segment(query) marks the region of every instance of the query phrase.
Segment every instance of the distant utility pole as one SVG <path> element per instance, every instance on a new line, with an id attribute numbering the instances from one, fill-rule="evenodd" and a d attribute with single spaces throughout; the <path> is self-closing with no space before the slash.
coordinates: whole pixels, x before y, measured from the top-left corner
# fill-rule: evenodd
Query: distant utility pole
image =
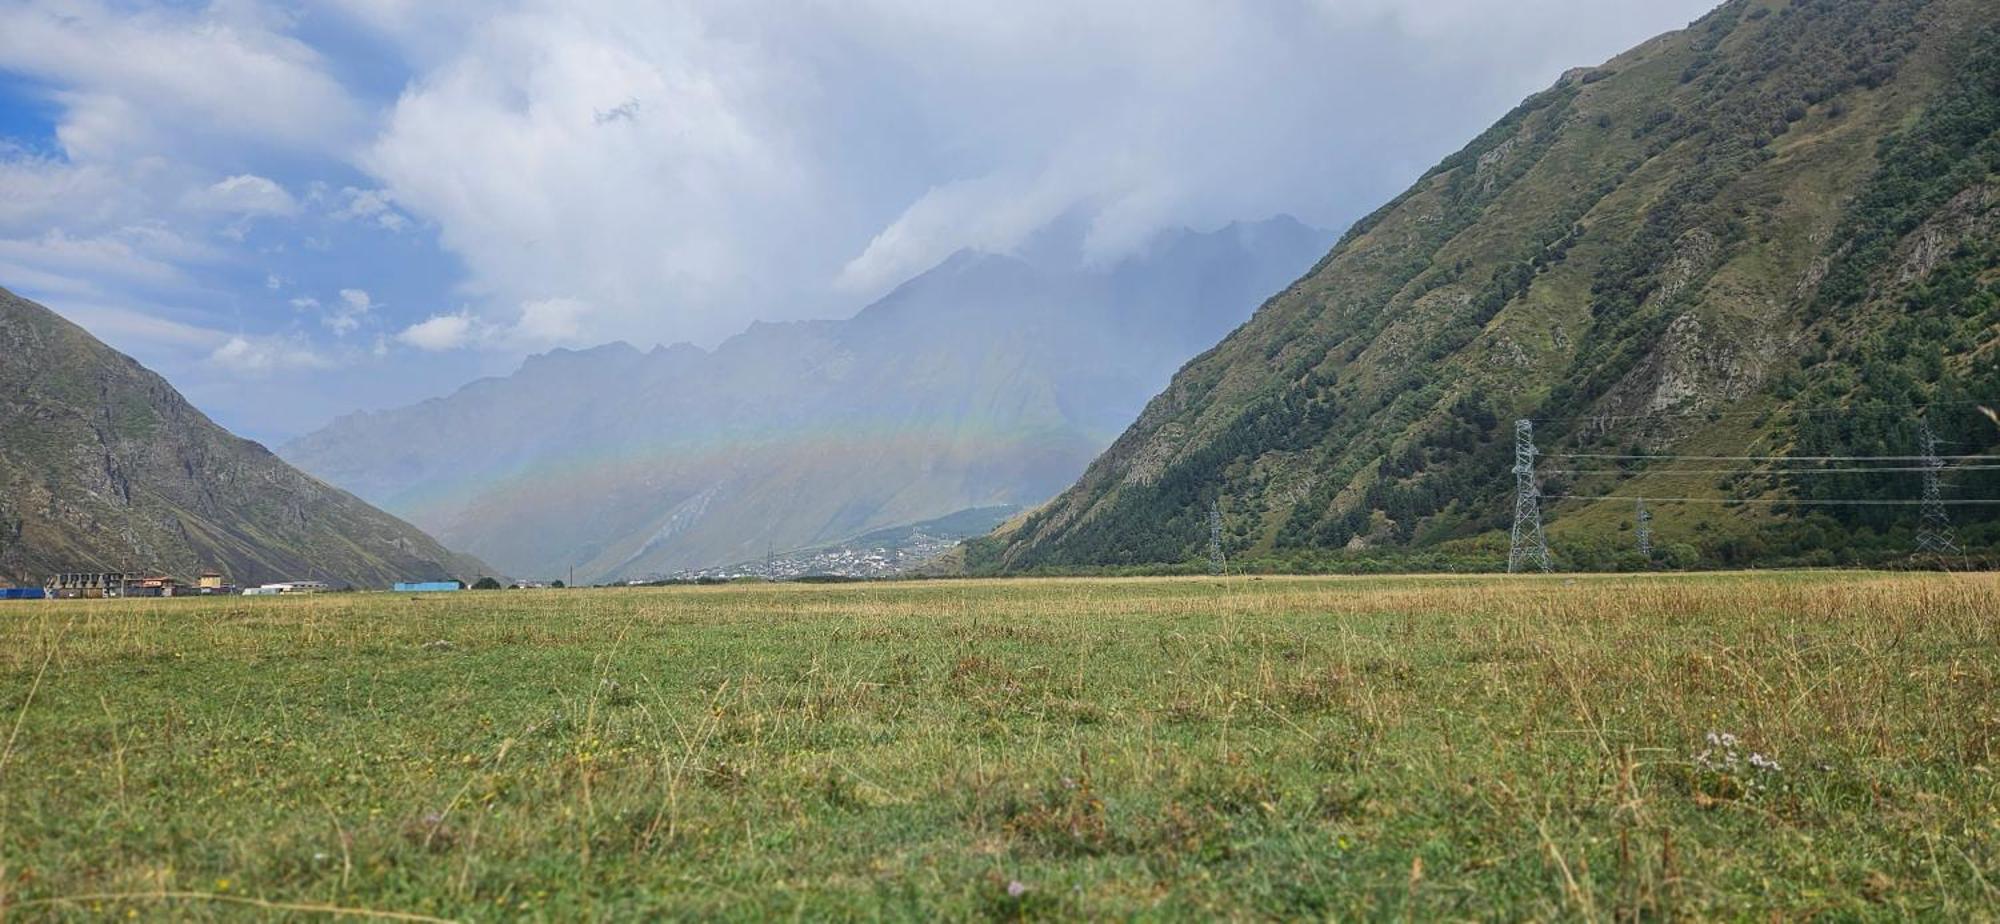
<path id="1" fill-rule="evenodd" d="M 1212 502 L 1209 520 L 1209 542 L 1210 574 L 1221 575 L 1225 572 L 1225 561 L 1222 540 L 1222 517 L 1218 501 Z"/>
<path id="2" fill-rule="evenodd" d="M 1543 531 L 1539 501 L 1540 495 L 1535 469 L 1536 448 L 1534 443 L 1532 421 L 1524 419 L 1515 424 L 1516 442 L 1514 472 L 1516 476 L 1515 508 L 1508 567 L 1509 573 L 1517 573 L 1531 561 L 1544 573 L 1551 572 L 1553 567 Z"/>
<path id="3" fill-rule="evenodd" d="M 1642 497 L 1636 500 L 1636 534 L 1637 550 L 1641 556 L 1650 559 L 1652 554 L 1652 514 L 1646 507 Z"/>
<path id="4" fill-rule="evenodd" d="M 765 563 L 765 571 L 764 576 L 768 579 L 776 577 L 774 548 L 774 544 L 767 542 L 767 553 Z"/>
<path id="5" fill-rule="evenodd" d="M 1938 438 L 1926 420 L 1920 424 L 1920 437 L 1922 445 L 1923 493 L 1920 525 L 1916 534 L 1917 554 L 1956 555 L 1960 552 L 1941 494 L 1940 474 L 1944 464 L 1938 453 Z"/>

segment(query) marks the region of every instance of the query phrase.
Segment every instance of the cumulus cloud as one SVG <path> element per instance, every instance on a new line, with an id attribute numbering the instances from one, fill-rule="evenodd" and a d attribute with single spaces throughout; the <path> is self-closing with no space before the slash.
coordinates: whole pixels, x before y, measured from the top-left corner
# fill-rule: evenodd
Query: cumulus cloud
<path id="1" fill-rule="evenodd" d="M 581 341 L 583 332 L 583 323 L 588 312 L 588 306 L 579 300 L 568 298 L 552 298 L 524 303 L 519 318 L 506 335 L 509 339 L 523 348 L 534 349 Z"/>
<path id="2" fill-rule="evenodd" d="M 187 200 L 192 207 L 247 216 L 283 216 L 295 214 L 298 210 L 298 203 L 279 183 L 267 178 L 249 174 L 238 174 L 224 179 L 188 195 Z"/>
<path id="3" fill-rule="evenodd" d="M 610 339 L 716 341 L 754 320 L 843 315 L 958 249 L 1016 250 L 1056 220 L 1081 228 L 1081 259 L 1112 260 L 1171 226 L 1207 227 L 1284 212 L 1337 228 L 1376 205 L 1567 67 L 1592 63 L 1704 12 L 1715 0 L 1304 0 L 1222 5 L 1209 0 L 1025 0 L 999 5 L 961 0 L 494 0 L 306 0 L 281 6 L 245 0 L 0 0 L 0 67 L 53 123 L 46 137 L 0 142 L 0 279 L 41 291 L 133 305 L 202 288 L 202 328 L 244 331 L 218 363 L 265 371 L 375 352 L 475 350 L 498 354 Z M 364 279 L 366 303 L 329 293 Z M 386 377 L 452 366 L 435 356 Z M 467 354 L 458 369 L 498 359 Z M 462 305 L 443 315 L 410 306 Z"/>
<path id="4" fill-rule="evenodd" d="M 475 316 L 467 311 L 432 316 L 401 331 L 396 339 L 403 344 L 433 353 L 470 347 L 503 351 L 528 351 L 586 342 L 583 322 L 591 311 L 586 303 L 572 298 L 549 298 L 522 303 L 517 316 L 510 323 L 494 323 Z"/>
<path id="5" fill-rule="evenodd" d="M 1569 65 L 1593 62 L 1702 12 L 1712 0 L 1424 0 L 1319 0 L 1302 4 L 1214 4 L 1199 0 L 1113 0 L 1085 5 L 1033 0 L 1001 6 L 933 0 L 869 0 L 821 6 L 761 0 L 659 4 L 628 0 L 517 0 L 463 25 L 460 42 L 414 36 L 422 4 L 375 0 L 354 14 L 403 42 L 424 65 L 359 160 L 402 206 L 436 224 L 444 245 L 465 261 L 482 316 L 555 288 L 590 302 L 587 334 L 636 338 L 727 335 L 751 318 L 821 314 L 864 301 L 963 247 L 1008 251 L 1058 216 L 1083 216 L 1087 259 L 1113 259 L 1162 229 L 1289 212 L 1335 226 L 1358 215 Z"/>
<path id="6" fill-rule="evenodd" d="M 367 291 L 353 288 L 339 290 L 339 300 L 335 307 L 322 317 L 322 323 L 338 336 L 344 336 L 359 327 L 373 307 L 373 299 Z"/>
<path id="7" fill-rule="evenodd" d="M 456 314 L 436 315 L 406 328 L 397 335 L 397 341 L 424 351 L 439 352 L 457 349 L 469 345 L 474 337 L 474 320 L 469 314 Z"/>
<path id="8" fill-rule="evenodd" d="M 235 373 L 254 377 L 289 371 L 326 369 L 333 365 L 332 361 L 318 354 L 302 342 L 284 337 L 254 337 L 235 335 L 228 338 L 209 355 L 209 363 Z"/>
<path id="9" fill-rule="evenodd" d="M 391 232 L 401 232 L 411 226 L 408 217 L 394 207 L 391 195 L 386 190 L 345 187 L 340 194 L 341 204 L 330 212 L 332 217 L 342 220 L 369 223 Z"/>
<path id="10" fill-rule="evenodd" d="M 134 8 L 88 0 L 26 0 L 0 6 L 0 67 L 59 85 L 66 113 L 57 135 L 72 159 L 106 160 L 235 144 L 297 148 L 340 142 L 358 127 L 362 115 L 314 48 L 284 33 L 287 23 L 247 3 L 218 3 L 191 8 L 178 5 Z"/>

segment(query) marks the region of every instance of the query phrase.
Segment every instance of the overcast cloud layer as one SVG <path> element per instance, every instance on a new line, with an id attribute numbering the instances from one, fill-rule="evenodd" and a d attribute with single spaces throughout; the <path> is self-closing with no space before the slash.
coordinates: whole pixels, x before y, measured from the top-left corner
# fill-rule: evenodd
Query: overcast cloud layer
<path id="1" fill-rule="evenodd" d="M 1342 228 L 1566 68 L 1596 62 L 1703 13 L 1710 0 L 1288 0 L 1251 4 L 1175 0 L 981 3 L 934 0 L 597 0 L 101 3 L 91 0 L 0 0 L 0 284 L 43 301 L 166 374 L 226 425 L 265 439 L 300 433 L 347 409 L 404 403 L 513 364 L 524 352 L 609 340 L 715 342 L 755 320 L 844 315 L 961 247 L 1008 251 L 1059 217 L 1087 228 L 1080 260 L 1116 259 L 1161 229 L 1288 214 Z"/>

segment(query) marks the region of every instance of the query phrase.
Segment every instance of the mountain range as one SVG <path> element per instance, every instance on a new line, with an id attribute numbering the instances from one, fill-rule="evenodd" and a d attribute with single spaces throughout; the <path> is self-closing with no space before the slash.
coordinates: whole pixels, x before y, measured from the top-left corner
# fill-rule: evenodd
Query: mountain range
<path id="1" fill-rule="evenodd" d="M 415 528 L 287 465 L 263 447 L 228 433 L 186 402 L 164 379 L 42 306 L 0 288 L 0 492 L 0 578 L 31 585 L 64 571 L 160 572 L 186 580 L 211 567 L 240 584 L 299 579 L 376 588 L 398 580 L 455 578 L 469 581 L 487 570 L 479 561 L 451 553 Z"/>
<path id="2" fill-rule="evenodd" d="M 1280 218 L 1210 231 L 1164 233 L 1129 257 L 1109 262 L 1085 260 L 1072 230 L 1058 225 L 1015 255 L 962 251 L 845 320 L 757 324 L 709 351 L 684 344 L 643 351 L 624 343 L 533 356 L 511 375 L 474 382 L 450 395 L 400 409 L 350 415 L 280 448 L 285 459 L 400 515 L 509 573 L 594 581 L 655 577 L 763 558 L 977 508 L 1041 503 L 1071 483 L 1187 359 L 1245 320 L 1264 296 L 1298 277 L 1330 245 L 1333 234 Z"/>
<path id="3" fill-rule="evenodd" d="M 1060 498 L 967 550 L 973 570 L 1029 571 L 1208 562 L 1210 510 L 1221 510 L 1223 553 L 1244 566 L 1311 568 L 1366 562 L 1491 568 L 1505 561 L 1514 506 L 1515 420 L 1530 420 L 1547 531 L 1560 563 L 1588 568 L 1646 564 L 1635 542 L 1642 498 L 1654 519 L 1653 561 L 1676 565 L 1885 562 L 1908 556 L 1919 525 L 1926 427 L 1951 447 L 1940 493 L 1962 546 L 1975 552 L 2000 546 L 1994 509 L 1955 502 L 1999 499 L 1993 403 L 2000 387 L 2000 23 L 1991 0 L 1732 0 L 1700 20 L 1598 66 L 1569 71 L 1350 230 L 1318 266 L 1180 374 Z"/>

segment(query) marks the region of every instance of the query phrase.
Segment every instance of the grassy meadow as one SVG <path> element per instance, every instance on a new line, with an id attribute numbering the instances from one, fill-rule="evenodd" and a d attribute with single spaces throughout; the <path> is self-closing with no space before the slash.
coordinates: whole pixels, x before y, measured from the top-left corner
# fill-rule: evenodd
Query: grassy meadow
<path id="1" fill-rule="evenodd" d="M 1632 577 L 1065 579 L 0 604 L 0 918 L 254 918 L 370 914 L 416 919 L 844 918 L 1887 919 L 1994 920 L 2000 909 L 2000 576 L 1782 573 Z"/>

